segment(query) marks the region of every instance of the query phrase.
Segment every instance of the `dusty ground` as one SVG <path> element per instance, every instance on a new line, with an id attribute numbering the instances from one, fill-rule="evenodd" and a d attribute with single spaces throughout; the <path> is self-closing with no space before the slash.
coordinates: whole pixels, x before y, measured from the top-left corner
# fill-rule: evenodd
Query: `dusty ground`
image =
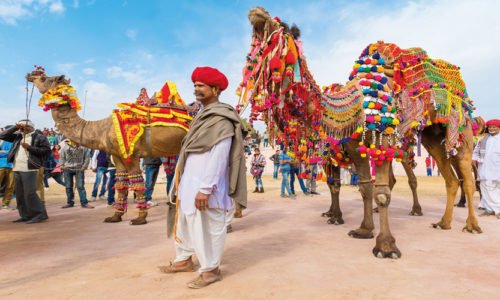
<path id="1" fill-rule="evenodd" d="M 201 290 L 190 290 L 184 284 L 194 277 L 195 273 L 171 275 L 159 274 L 157 266 L 168 262 L 174 255 L 172 240 L 167 240 L 165 234 L 166 205 L 162 204 L 150 210 L 149 224 L 142 226 L 131 226 L 126 222 L 115 224 L 106 224 L 101 221 L 113 211 L 102 201 L 97 201 L 95 210 L 85 210 L 78 207 L 63 210 L 59 208 L 65 202 L 62 188 L 53 183 L 46 195 L 50 220 L 44 223 L 31 225 L 10 223 L 17 218 L 17 211 L 0 210 L 0 299 L 270 299 L 407 299 L 498 299 L 500 271 L 498 252 L 500 241 L 500 220 L 492 217 L 479 218 L 484 234 L 468 234 L 461 231 L 466 219 L 466 209 L 455 209 L 453 230 L 441 231 L 430 228 L 430 223 L 440 219 L 445 203 L 444 185 L 440 178 L 419 177 L 419 192 L 425 216 L 421 217 L 408 217 L 411 204 L 406 178 L 399 176 L 390 210 L 392 231 L 404 256 L 399 260 L 377 259 L 370 253 L 375 240 L 356 240 L 347 236 L 348 230 L 357 228 L 361 220 L 361 198 L 355 187 L 344 187 L 341 193 L 345 224 L 340 226 L 328 225 L 320 215 L 330 205 L 326 186 L 323 182 L 319 188 L 320 196 L 308 197 L 301 195 L 295 200 L 279 198 L 278 181 L 265 177 L 265 194 L 249 194 L 249 205 L 244 218 L 235 220 L 233 224 L 235 231 L 228 236 L 222 267 L 223 281 Z M 164 184 L 156 188 L 155 196 L 159 201 L 164 194 Z M 126 216 L 127 222 L 134 214 L 133 209 Z"/>

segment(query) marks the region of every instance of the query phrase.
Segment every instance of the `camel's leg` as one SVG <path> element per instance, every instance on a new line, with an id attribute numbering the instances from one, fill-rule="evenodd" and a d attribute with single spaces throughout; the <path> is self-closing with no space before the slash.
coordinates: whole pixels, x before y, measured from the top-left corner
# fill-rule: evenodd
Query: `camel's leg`
<path id="1" fill-rule="evenodd" d="M 330 190 L 331 196 L 331 205 L 330 210 L 326 213 L 328 214 L 330 213 L 327 223 L 337 225 L 344 224 L 344 220 L 343 220 L 339 202 L 339 195 L 341 186 L 340 179 L 340 167 L 333 167 L 332 172 L 333 182 L 328 184 Z"/>
<path id="2" fill-rule="evenodd" d="M 373 232 L 374 228 L 373 217 L 373 207 L 372 203 L 373 195 L 373 185 L 371 181 L 371 177 L 369 161 L 367 158 L 362 158 L 359 154 L 354 151 L 357 146 L 357 141 L 346 144 L 345 148 L 349 156 L 354 161 L 359 178 L 358 182 L 359 190 L 363 199 L 363 219 L 359 228 L 352 230 L 348 233 L 350 237 L 361 239 L 374 238 Z"/>
<path id="3" fill-rule="evenodd" d="M 430 134 L 432 129 L 428 128 L 424 130 L 422 137 L 422 143 L 429 153 L 436 161 L 436 163 L 441 174 L 445 180 L 447 192 L 447 201 L 445 213 L 439 222 L 431 225 L 435 228 L 446 229 L 451 229 L 451 223 L 455 198 L 458 190 L 459 184 L 458 178 L 454 173 L 451 166 L 451 160 L 447 158 L 444 147 L 444 146 L 440 143 L 444 136 Z"/>
<path id="4" fill-rule="evenodd" d="M 462 176 L 458 162 L 455 158 L 451 162 L 453 168 L 459 179 L 459 187 L 461 192 L 459 202 L 454 206 L 459 207 L 465 207 L 466 200 L 466 196 L 463 187 L 463 176 Z"/>
<path id="5" fill-rule="evenodd" d="M 463 179 L 463 189 L 467 197 L 468 213 L 468 217 L 466 221 L 466 225 L 462 230 L 471 233 L 475 232 L 482 233 L 482 231 L 478 224 L 478 221 L 475 214 L 473 205 L 474 205 L 473 197 L 474 189 L 474 181 L 471 170 L 472 160 L 472 131 L 470 126 L 465 128 L 463 132 L 465 141 L 468 137 L 470 139 L 466 140 L 470 143 L 464 142 L 457 156 L 453 160 L 457 162 L 460 173 Z"/>
<path id="6" fill-rule="evenodd" d="M 389 180 L 390 166 L 391 162 L 384 162 L 381 166 L 377 166 L 376 171 L 375 197 L 375 201 L 379 208 L 380 232 L 376 239 L 376 244 L 372 251 L 375 256 L 379 258 L 401 258 L 401 253 L 397 247 L 389 226 L 388 209 L 391 198 L 391 194 Z M 384 137 L 384 145 L 387 145 L 387 141 Z"/>
<path id="7" fill-rule="evenodd" d="M 121 169 L 117 169 L 115 177 L 116 177 L 116 182 L 114 187 L 117 192 L 117 198 L 114 205 L 115 211 L 113 216 L 106 218 L 103 222 L 111 223 L 118 222 L 122 221 L 122 217 L 127 210 L 127 197 L 129 185 L 128 174 L 126 170 Z M 114 159 L 114 160 L 116 164 L 116 159 Z"/>
<path id="8" fill-rule="evenodd" d="M 139 210 L 138 212 L 138 216 L 130 221 L 130 225 L 142 225 L 147 223 L 146 218 L 148 214 L 148 205 L 146 200 L 144 190 L 145 192 L 145 187 L 144 180 L 142 174 L 143 173 L 139 170 L 129 172 L 129 178 L 131 189 L 135 192 L 136 196 L 136 206 Z"/>
<path id="9" fill-rule="evenodd" d="M 472 164 L 472 170 L 474 175 L 475 183 L 476 190 L 479 192 L 480 198 L 481 200 L 482 196 L 480 186 L 480 181 L 478 175 L 478 170 L 476 165 L 474 164 Z"/>
<path id="10" fill-rule="evenodd" d="M 331 203 L 329 209 L 321 214 L 321 217 L 328 217 L 328 218 L 332 217 L 334 208 L 334 201 L 335 193 L 339 193 L 341 191 L 336 191 L 334 187 L 332 187 L 333 183 L 334 182 L 327 182 L 328 187 L 329 187 L 331 198 Z M 327 178 L 333 178 L 333 171 L 336 167 L 332 164 L 328 162 L 324 165 L 324 169 L 327 176 Z"/>
<path id="11" fill-rule="evenodd" d="M 408 183 L 412 192 L 413 198 L 413 204 L 412 209 L 409 214 L 409 215 L 416 216 L 421 216 L 423 215 L 421 206 L 418 200 L 417 189 L 417 179 L 413 170 L 406 160 L 403 160 L 402 165 L 408 178 Z"/>

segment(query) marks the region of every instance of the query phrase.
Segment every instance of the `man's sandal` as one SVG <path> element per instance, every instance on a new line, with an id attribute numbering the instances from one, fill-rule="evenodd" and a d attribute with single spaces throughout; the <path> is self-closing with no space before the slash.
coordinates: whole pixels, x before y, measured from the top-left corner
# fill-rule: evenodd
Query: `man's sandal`
<path id="1" fill-rule="evenodd" d="M 186 266 L 181 267 L 177 267 L 173 265 L 171 261 L 169 266 L 159 266 L 159 268 L 160 272 L 168 274 L 183 272 L 193 272 L 195 271 L 193 262 L 188 263 Z"/>
<path id="2" fill-rule="evenodd" d="M 200 289 L 205 287 L 209 285 L 218 281 L 222 280 L 222 278 L 220 270 L 219 270 L 217 274 L 214 276 L 208 281 L 206 281 L 204 280 L 202 275 L 201 274 L 195 279 L 189 282 L 188 282 L 187 286 L 192 289 Z"/>

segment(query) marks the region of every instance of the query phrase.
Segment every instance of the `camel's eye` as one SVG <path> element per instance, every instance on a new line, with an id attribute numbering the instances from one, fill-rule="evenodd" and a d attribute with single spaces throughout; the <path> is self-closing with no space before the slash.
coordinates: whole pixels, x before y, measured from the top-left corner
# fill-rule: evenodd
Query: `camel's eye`
<path id="1" fill-rule="evenodd" d="M 41 76 L 40 80 L 43 82 L 45 82 L 47 78 L 45 77 L 47 76 Z"/>

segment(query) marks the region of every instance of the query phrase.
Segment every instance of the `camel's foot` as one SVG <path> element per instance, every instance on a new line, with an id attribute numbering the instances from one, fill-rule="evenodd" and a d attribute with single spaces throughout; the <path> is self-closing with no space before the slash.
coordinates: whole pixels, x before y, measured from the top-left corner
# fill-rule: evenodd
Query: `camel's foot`
<path id="1" fill-rule="evenodd" d="M 451 226 L 449 222 L 446 222 L 442 220 L 441 221 L 437 223 L 433 223 L 432 226 L 433 228 L 446 230 L 450 230 L 451 228 Z"/>
<path id="2" fill-rule="evenodd" d="M 333 212 L 329 210 L 330 211 L 325 212 L 321 214 L 321 217 L 327 217 L 329 218 L 333 216 Z"/>
<path id="3" fill-rule="evenodd" d="M 414 216 L 423 216 L 422 210 L 421 207 L 415 207 L 410 211 L 409 215 Z"/>
<path id="4" fill-rule="evenodd" d="M 474 221 L 472 221 L 467 220 L 466 222 L 466 226 L 461 230 L 464 232 L 472 233 L 476 232 L 478 233 L 482 233 L 482 230 L 478 224 L 477 219 L 472 220 Z"/>
<path id="5" fill-rule="evenodd" d="M 344 224 L 344 221 L 342 217 L 340 216 L 341 217 L 334 216 L 332 215 L 327 221 L 328 224 L 339 225 Z"/>
<path id="6" fill-rule="evenodd" d="M 133 219 L 130 221 L 130 225 L 142 225 L 147 224 L 147 222 L 146 218 L 148 214 L 147 211 L 140 211 L 137 218 Z"/>
<path id="7" fill-rule="evenodd" d="M 401 257 L 401 253 L 399 249 L 397 247 L 395 243 L 395 239 L 391 236 L 390 237 L 383 239 L 379 237 L 377 238 L 377 242 L 375 247 L 374 247 L 372 251 L 374 255 L 378 258 L 388 258 L 397 259 Z"/>
<path id="8" fill-rule="evenodd" d="M 115 211 L 112 217 L 109 217 L 105 218 L 104 222 L 109 223 L 113 223 L 120 222 L 122 221 L 122 217 L 124 213 L 124 212 Z"/>
<path id="9" fill-rule="evenodd" d="M 373 213 L 379 213 L 379 209 L 380 208 L 376 207 L 373 209 Z"/>
<path id="10" fill-rule="evenodd" d="M 374 237 L 372 230 L 370 230 L 362 228 L 357 228 L 359 229 L 349 231 L 348 235 L 351 237 L 358 239 L 370 239 Z"/>

